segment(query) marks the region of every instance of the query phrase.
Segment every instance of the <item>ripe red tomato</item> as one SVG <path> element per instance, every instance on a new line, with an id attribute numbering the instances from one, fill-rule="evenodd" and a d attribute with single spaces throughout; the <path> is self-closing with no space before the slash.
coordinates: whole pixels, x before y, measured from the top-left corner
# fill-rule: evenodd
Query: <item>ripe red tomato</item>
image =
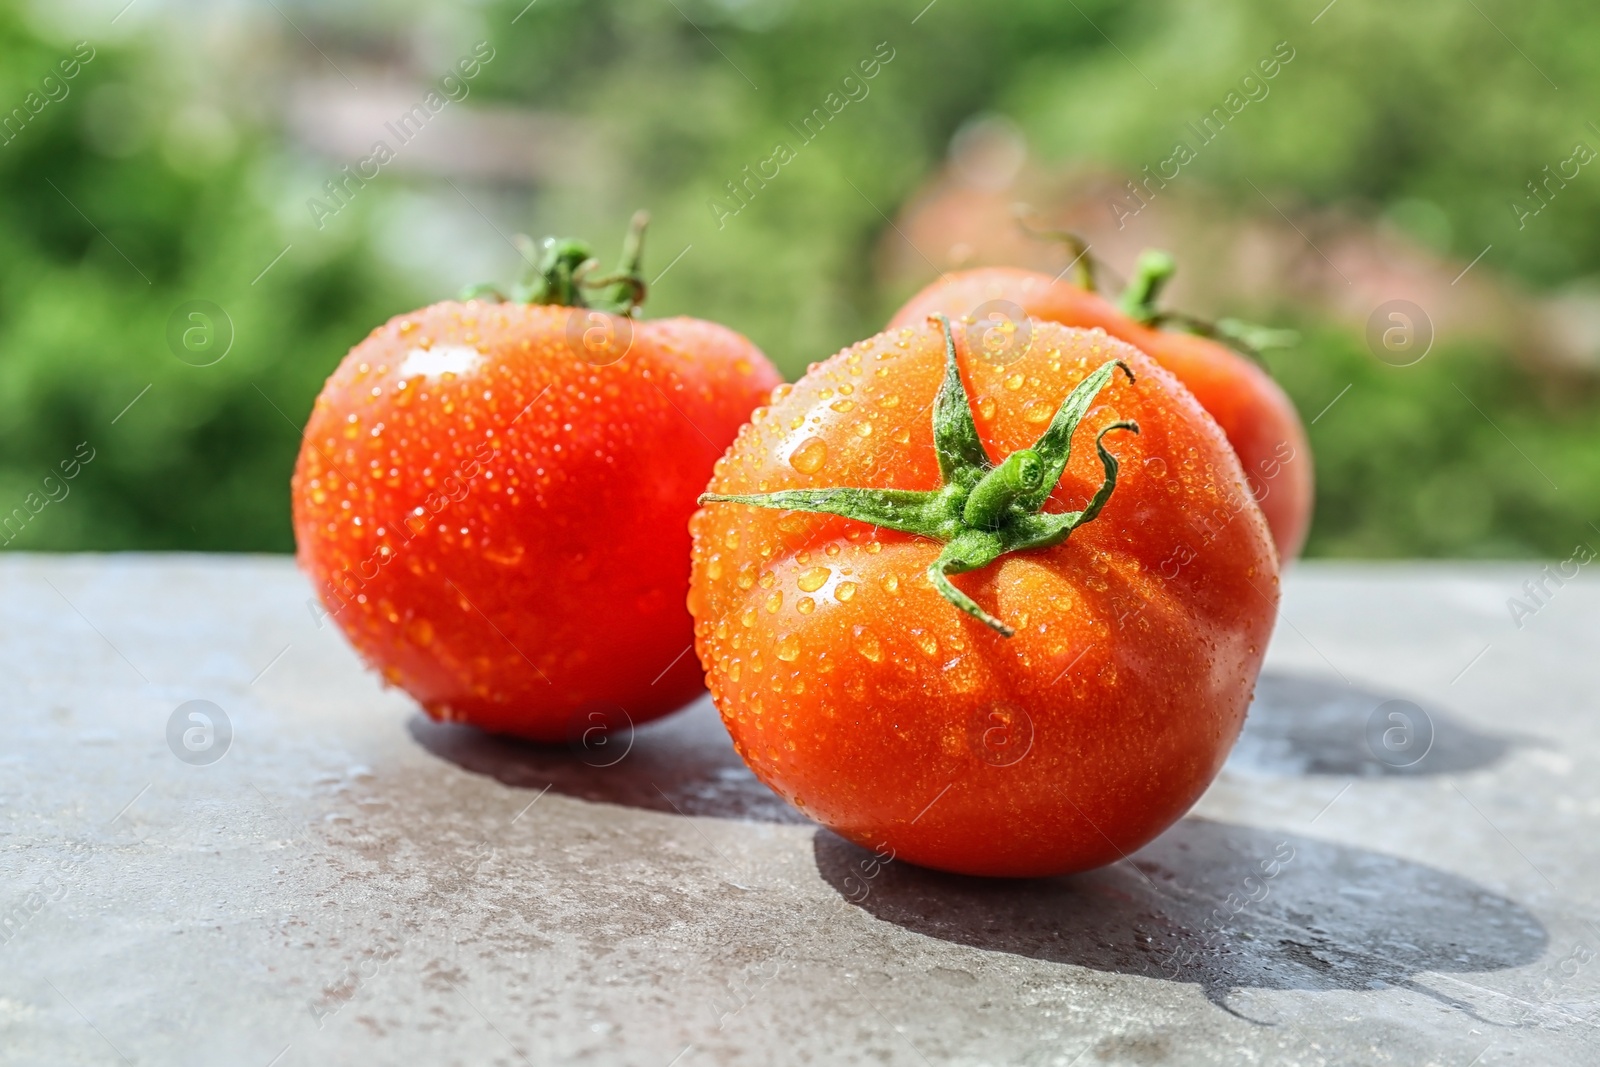
<path id="1" fill-rule="evenodd" d="M 931 323 L 893 329 L 836 354 L 755 413 L 723 460 L 693 521 L 694 566 L 689 606 L 712 694 L 741 755 L 764 782 L 807 813 L 856 843 L 923 865 L 977 875 L 1036 876 L 1086 869 L 1130 854 L 1183 814 L 1217 773 L 1243 722 L 1275 616 L 1279 575 L 1269 533 L 1223 434 L 1176 379 L 1143 353 L 1102 333 L 1037 322 L 1031 346 L 1015 362 L 991 363 Z"/>
<path id="2" fill-rule="evenodd" d="M 1259 366 L 1223 344 L 1197 334 L 1145 325 L 1096 293 L 1050 275 L 1014 268 L 984 268 L 948 274 L 918 293 L 890 319 L 888 329 L 919 323 L 932 313 L 944 313 L 959 322 L 980 309 L 999 314 L 1000 302 L 1010 302 L 1035 318 L 1086 328 L 1098 327 L 1142 350 L 1174 374 L 1217 421 L 1240 459 L 1248 481 L 1271 530 L 1281 560 L 1287 562 L 1298 556 L 1309 530 L 1313 504 L 1313 463 L 1305 430 L 1292 403 L 1275 381 Z"/>
<path id="3" fill-rule="evenodd" d="M 680 707 L 704 688 L 689 649 L 693 625 L 683 605 L 688 585 L 688 520 L 713 464 L 752 410 L 782 379 L 752 342 L 717 324 L 686 318 L 640 321 L 600 310 L 548 303 L 553 298 L 584 299 L 573 270 L 588 257 L 580 245 L 557 248 L 566 260 L 548 267 L 540 303 L 444 302 L 391 320 L 352 349 L 318 396 L 303 442 L 292 486 L 298 557 L 330 613 L 364 658 L 435 717 L 542 741 L 567 740 L 597 708 L 601 725 L 647 721 Z M 617 306 L 631 311 L 635 288 Z"/>

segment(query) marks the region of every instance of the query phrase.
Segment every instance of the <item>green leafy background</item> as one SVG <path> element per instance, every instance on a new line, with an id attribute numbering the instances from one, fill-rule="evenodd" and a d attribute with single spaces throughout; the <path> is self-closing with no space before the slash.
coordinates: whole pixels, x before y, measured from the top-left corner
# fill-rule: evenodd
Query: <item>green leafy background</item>
<path id="1" fill-rule="evenodd" d="M 302 423 L 320 385 L 350 345 L 388 317 L 515 268 L 502 227 L 581 235 L 611 249 L 634 207 L 651 209 L 653 262 L 693 245 L 651 296 L 650 315 L 687 313 L 724 321 L 757 341 L 789 375 L 874 330 L 907 294 L 881 283 L 872 258 L 892 216 L 943 161 L 952 133 L 977 113 L 1009 115 L 1042 161 L 1135 168 L 1169 153 L 1174 126 L 1211 105 L 1278 40 L 1294 41 L 1296 76 L 1274 83 L 1272 101 L 1189 168 L 1218 197 L 1251 206 L 1254 182 L 1366 217 L 1424 203 L 1433 246 L 1464 261 L 1493 243 L 1492 267 L 1536 293 L 1600 275 L 1600 175 L 1585 169 L 1538 224 L 1519 231 L 1506 202 L 1544 165 L 1564 158 L 1600 115 L 1600 7 L 1574 0 L 1523 6 L 1504 0 L 1269 2 L 1265 0 L 1009 0 L 895 0 L 539 0 L 534 4 L 240 4 L 227 6 L 16 3 L 0 3 L 0 108 L 17 107 L 79 40 L 91 41 L 96 58 L 0 152 L 0 513 L 19 505 L 84 440 L 96 456 L 10 548 L 291 551 L 287 485 Z M 1600 518 L 1599 400 L 1583 380 L 1553 390 L 1488 342 L 1442 344 L 1414 368 L 1385 366 L 1350 328 L 1287 309 L 1302 344 L 1269 359 L 1308 418 L 1350 382 L 1340 415 L 1312 427 L 1320 486 L 1310 556 L 1567 556 Z M 422 83 L 482 39 L 497 50 L 473 84 L 471 106 L 516 107 L 562 117 L 567 134 L 542 145 L 552 178 L 512 185 L 388 168 L 324 229 L 312 227 L 304 202 L 337 167 L 294 137 L 280 105 L 295 84 L 404 71 Z M 896 53 L 864 103 L 811 144 L 734 220 L 719 230 L 706 206 L 725 181 L 793 136 L 787 129 L 884 40 Z M 208 368 L 179 362 L 165 341 L 173 309 L 194 298 L 224 306 L 235 330 L 228 356 Z"/>

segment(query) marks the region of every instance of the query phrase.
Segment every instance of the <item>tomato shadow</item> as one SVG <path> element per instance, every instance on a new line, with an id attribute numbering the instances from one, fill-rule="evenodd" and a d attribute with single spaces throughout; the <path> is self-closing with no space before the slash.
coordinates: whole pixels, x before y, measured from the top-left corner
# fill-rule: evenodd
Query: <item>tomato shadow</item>
<path id="1" fill-rule="evenodd" d="M 880 921 L 950 943 L 1102 971 L 1197 984 L 1212 1003 L 1244 1019 L 1227 1001 L 1239 989 L 1334 991 L 1404 987 L 1479 1018 L 1473 1008 L 1451 995 L 1452 982 L 1431 988 L 1418 975 L 1493 971 L 1527 965 L 1544 955 L 1549 937 L 1539 919 L 1517 902 L 1442 870 L 1386 854 L 1285 833 L 1189 816 L 1124 863 L 1078 875 L 1049 879 L 997 880 L 946 874 L 898 862 L 878 863 L 873 854 L 821 829 L 814 837 L 814 858 L 820 874 L 845 899 Z"/>
<path id="2" fill-rule="evenodd" d="M 692 705 L 661 720 L 599 736 L 577 736 L 571 745 L 543 745 L 496 736 L 469 726 L 436 722 L 418 713 L 407 724 L 409 734 L 428 752 L 469 772 L 490 777 L 512 788 L 537 791 L 546 788 L 572 798 L 681 815 L 712 816 L 746 821 L 808 825 L 812 823 L 760 782 L 739 758 L 709 696 L 703 696 Z"/>
<path id="3" fill-rule="evenodd" d="M 1269 777 L 1315 775 L 1370 777 L 1454 774 L 1481 769 L 1501 761 L 1515 746 L 1536 743 L 1529 739 L 1480 731 L 1442 708 L 1363 685 L 1279 671 L 1262 672 L 1242 733 L 1228 760 L 1227 769 L 1238 774 Z"/>

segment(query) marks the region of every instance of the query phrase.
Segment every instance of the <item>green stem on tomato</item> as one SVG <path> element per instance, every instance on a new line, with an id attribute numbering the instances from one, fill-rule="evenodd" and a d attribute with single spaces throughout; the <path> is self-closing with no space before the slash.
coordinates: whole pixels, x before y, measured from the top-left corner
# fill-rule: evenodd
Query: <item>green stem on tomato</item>
<path id="1" fill-rule="evenodd" d="M 1119 309 L 1143 325 L 1160 329 L 1174 328 L 1221 342 L 1265 368 L 1261 352 L 1266 349 L 1291 347 L 1299 342 L 1298 334 L 1293 331 L 1272 329 L 1229 318 L 1212 321 L 1182 312 L 1162 310 L 1157 307 L 1160 294 L 1176 269 L 1175 261 L 1167 252 L 1146 249 L 1137 260 L 1134 276 L 1118 301 Z"/>
<path id="2" fill-rule="evenodd" d="M 1105 474 L 1102 483 L 1081 511 L 1062 513 L 1042 511 L 1070 460 L 1072 437 L 1094 399 L 1119 369 L 1133 382 L 1133 372 L 1121 361 L 1109 360 L 1082 381 L 1064 399 L 1050 425 L 1032 446 L 1012 453 L 997 464 L 991 462 L 978 433 L 961 376 L 951 325 L 946 316 L 935 314 L 945 337 L 945 373 L 933 406 L 934 443 L 943 485 L 932 491 L 851 488 L 796 489 L 756 494 L 702 494 L 699 503 L 726 503 L 836 515 L 916 535 L 945 545 L 927 574 L 930 581 L 947 601 L 1007 638 L 1015 634 L 1011 627 L 988 613 L 949 581 L 949 576 L 984 568 L 1008 553 L 1049 547 L 1065 540 L 1074 529 L 1098 516 L 1117 486 L 1118 461 L 1104 448 L 1103 437 L 1113 430 L 1139 431 L 1135 423 L 1121 420 L 1102 429 L 1094 441 Z"/>
<path id="3" fill-rule="evenodd" d="M 1003 524 L 1013 503 L 1020 497 L 1038 489 L 1043 480 L 1045 464 L 1032 449 L 1023 449 L 1013 453 L 986 474 L 974 485 L 963 506 L 962 518 L 965 525 L 977 529 L 996 529 Z"/>
<path id="4" fill-rule="evenodd" d="M 527 235 L 518 234 L 513 242 L 525 262 L 523 273 L 506 297 L 494 285 L 473 285 L 462 291 L 461 300 L 489 297 L 520 303 L 595 309 L 631 317 L 644 302 L 648 288 L 642 273 L 643 234 L 648 222 L 648 214 L 641 210 L 634 215 L 624 242 L 620 265 L 609 274 L 595 276 L 598 263 L 587 244 L 577 239 L 548 237 L 536 245 Z"/>
<path id="5" fill-rule="evenodd" d="M 1124 291 L 1118 302 L 1119 307 L 1126 315 L 1147 326 L 1155 323 L 1159 315 L 1156 306 L 1161 291 L 1176 271 L 1176 263 L 1172 256 L 1164 251 L 1148 249 L 1141 253 L 1136 262 L 1134 276 Z"/>

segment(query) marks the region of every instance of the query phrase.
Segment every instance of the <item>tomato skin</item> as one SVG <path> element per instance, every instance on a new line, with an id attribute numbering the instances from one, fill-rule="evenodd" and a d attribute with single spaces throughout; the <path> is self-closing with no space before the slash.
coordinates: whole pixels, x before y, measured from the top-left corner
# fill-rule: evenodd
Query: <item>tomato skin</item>
<path id="1" fill-rule="evenodd" d="M 924 574 L 942 547 L 933 541 L 829 515 L 713 502 L 695 513 L 690 609 L 711 692 L 740 754 L 763 781 L 802 810 L 852 841 L 914 863 L 972 875 L 1054 875 L 1113 862 L 1150 840 L 1191 806 L 1216 774 L 1240 729 L 1273 623 L 1278 595 L 1276 554 L 1232 449 L 1192 396 L 1151 358 L 1103 334 L 1039 322 L 1029 354 L 1005 367 L 972 358 L 958 329 L 957 348 L 977 427 L 992 460 L 1032 444 L 1073 386 L 1111 357 L 1126 361 L 1138 381 L 1114 377 L 1077 430 L 1070 463 L 1046 511 L 1080 509 L 1104 476 L 1091 442 L 1100 428 L 1119 418 L 1137 419 L 1142 433 L 1106 437 L 1123 473 L 1104 512 L 1052 548 L 1011 554 L 954 582 L 1018 632 L 1006 639 L 942 599 Z M 937 328 L 921 325 L 886 332 L 833 356 L 759 410 L 717 467 L 712 492 L 743 493 L 840 486 L 929 490 L 940 485 L 929 410 L 943 374 L 944 342 Z"/>
<path id="2" fill-rule="evenodd" d="M 686 656 L 669 668 L 692 641 L 692 623 L 683 606 L 687 587 L 688 519 L 717 455 L 780 378 L 755 345 L 724 327 L 691 319 L 635 321 L 627 354 L 603 367 L 581 360 L 567 337 L 571 307 L 445 302 L 391 320 L 353 348 L 325 385 L 308 422 L 292 485 L 298 560 L 335 621 L 367 662 L 416 698 L 430 716 L 541 741 L 567 741 L 572 719 L 595 705 L 620 706 L 636 724 L 679 708 L 703 689 L 701 676 Z"/>
<path id="3" fill-rule="evenodd" d="M 949 274 L 919 292 L 889 320 L 889 329 L 923 322 L 930 313 L 941 312 L 958 322 L 988 300 L 1010 300 L 1032 317 L 1083 328 L 1098 327 L 1146 352 L 1174 374 L 1218 422 L 1238 456 L 1272 533 L 1281 561 L 1297 558 L 1309 530 L 1314 501 L 1313 464 L 1305 429 L 1291 400 L 1265 370 L 1225 345 L 1194 334 L 1150 328 L 1128 316 L 1098 294 L 1042 273 L 1015 268 L 983 268 Z"/>

